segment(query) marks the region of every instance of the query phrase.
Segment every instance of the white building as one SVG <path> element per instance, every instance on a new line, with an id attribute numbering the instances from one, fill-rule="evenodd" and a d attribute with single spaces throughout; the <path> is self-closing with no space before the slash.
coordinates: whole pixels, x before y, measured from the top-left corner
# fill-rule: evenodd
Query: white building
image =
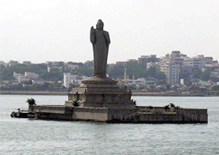
<path id="1" fill-rule="evenodd" d="M 215 70 L 210 73 L 210 77 L 212 77 L 219 78 L 219 69 L 213 69 Z"/>
<path id="2" fill-rule="evenodd" d="M 64 87 L 69 88 L 70 84 L 73 83 L 78 83 L 78 75 L 72 75 L 69 73 L 64 73 L 63 76 L 64 76 L 63 79 L 63 83 Z"/>
<path id="3" fill-rule="evenodd" d="M 20 83 L 26 81 L 30 81 L 30 77 L 23 76 L 19 76 L 18 81 Z"/>
<path id="4" fill-rule="evenodd" d="M 162 65 L 161 63 L 160 70 L 160 71 L 164 73 L 165 74 L 167 78 L 167 82 L 172 85 L 179 84 L 179 80 L 180 66 L 178 65 L 173 64 L 169 63 L 163 63 Z"/>
<path id="5" fill-rule="evenodd" d="M 21 76 L 25 76 L 23 74 L 19 73 L 13 72 L 13 76 L 18 82 L 19 80 L 20 75 Z"/>
<path id="6" fill-rule="evenodd" d="M 66 64 L 67 68 L 67 69 L 71 69 L 71 70 L 75 69 L 79 67 L 78 64 L 74 63 L 68 63 Z"/>
<path id="7" fill-rule="evenodd" d="M 144 78 L 140 78 L 136 79 L 127 79 L 127 85 L 145 85 L 146 83 Z"/>
<path id="8" fill-rule="evenodd" d="M 155 78 L 149 77 L 148 77 L 144 80 L 146 81 L 146 85 L 149 86 L 153 86 L 157 83 L 155 83 Z"/>
<path id="9" fill-rule="evenodd" d="M 39 75 L 31 72 L 25 72 L 25 76 L 30 78 L 31 79 L 38 79 L 39 77 Z"/>
<path id="10" fill-rule="evenodd" d="M 62 66 L 47 66 L 47 72 L 51 72 L 52 69 L 58 69 L 60 73 L 62 70 Z"/>
<path id="11" fill-rule="evenodd" d="M 43 85 L 45 83 L 43 79 L 34 79 L 33 81 L 32 79 L 32 84 Z"/>
<path id="12" fill-rule="evenodd" d="M 200 69 L 205 67 L 212 66 L 214 64 L 213 59 L 212 57 L 204 57 L 204 55 L 198 55 L 198 56 L 190 58 L 191 57 L 185 57 L 183 63 L 184 66 L 189 66 L 193 68 L 198 68 Z"/>
<path id="13" fill-rule="evenodd" d="M 171 54 L 167 54 L 165 57 L 161 58 L 160 65 L 160 71 L 164 73 L 166 75 L 167 79 L 167 83 L 171 84 L 172 85 L 178 84 L 176 85 L 178 85 L 180 81 L 179 78 L 180 68 L 181 68 L 183 64 L 183 61 L 186 57 L 187 59 L 187 56 L 181 53 L 179 52 L 181 51 L 172 51 L 172 53 Z"/>
<path id="14" fill-rule="evenodd" d="M 155 67 L 157 69 L 161 68 L 160 67 L 158 62 L 152 63 L 154 62 L 151 62 L 147 63 L 147 69 L 152 68 L 150 67 Z"/>
<path id="15" fill-rule="evenodd" d="M 25 74 L 24 74 L 13 72 L 13 77 L 20 83 L 21 82 L 33 80 L 37 80 L 39 77 L 39 75 L 31 72 L 25 72 Z"/>

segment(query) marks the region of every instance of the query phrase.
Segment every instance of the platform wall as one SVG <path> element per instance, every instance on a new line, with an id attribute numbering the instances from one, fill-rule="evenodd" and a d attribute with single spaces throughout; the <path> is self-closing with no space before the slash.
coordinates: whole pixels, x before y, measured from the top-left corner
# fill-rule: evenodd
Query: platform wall
<path id="1" fill-rule="evenodd" d="M 107 121 L 108 117 L 108 109 L 106 108 L 93 108 L 85 107 L 87 108 L 83 107 L 84 108 L 76 107 L 78 108 L 74 108 L 74 111 L 72 117 L 73 120 L 77 120 L 94 121 Z"/>

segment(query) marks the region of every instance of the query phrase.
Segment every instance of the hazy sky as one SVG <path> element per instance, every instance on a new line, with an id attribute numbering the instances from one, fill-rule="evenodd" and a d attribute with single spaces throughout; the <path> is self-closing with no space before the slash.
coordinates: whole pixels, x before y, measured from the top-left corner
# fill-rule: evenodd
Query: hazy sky
<path id="1" fill-rule="evenodd" d="M 104 23 L 104 29 L 109 32 L 111 41 L 108 59 L 109 64 L 118 61 L 125 61 L 129 59 L 136 59 L 143 55 L 148 55 L 155 54 L 160 57 L 175 50 L 178 50 L 190 57 L 202 54 L 206 56 L 212 56 L 215 60 L 219 60 L 219 0 L 25 0 L 0 0 L 0 60 L 7 62 L 10 60 L 25 61 L 31 61 L 35 63 L 50 61 L 66 61 L 83 62 L 93 59 L 92 46 L 90 42 L 90 26 L 96 26 L 97 19 L 102 19 Z"/>

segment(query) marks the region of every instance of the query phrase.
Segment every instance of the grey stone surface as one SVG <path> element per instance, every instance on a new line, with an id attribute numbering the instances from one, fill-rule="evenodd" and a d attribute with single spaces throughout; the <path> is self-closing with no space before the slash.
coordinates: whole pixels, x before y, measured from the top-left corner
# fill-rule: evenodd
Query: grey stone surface
<path id="1" fill-rule="evenodd" d="M 58 105 L 29 105 L 29 109 L 27 114 L 27 111 L 20 110 L 14 113 L 12 117 L 27 118 L 49 119 L 68 120 L 80 120 L 91 121 L 114 122 L 125 122 L 148 123 L 208 123 L 208 116 L 207 109 L 186 109 L 182 108 L 180 109 L 176 109 L 172 112 L 167 111 L 164 107 L 139 106 L 137 106 L 134 108 L 124 108 L 116 107 L 118 108 L 108 107 L 69 107 Z"/>

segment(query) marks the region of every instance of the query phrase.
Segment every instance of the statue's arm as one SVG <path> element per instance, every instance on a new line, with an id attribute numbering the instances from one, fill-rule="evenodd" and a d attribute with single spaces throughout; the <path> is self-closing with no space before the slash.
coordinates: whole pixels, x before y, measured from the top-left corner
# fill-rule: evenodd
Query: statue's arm
<path id="1" fill-rule="evenodd" d="M 90 33 L 90 40 L 93 45 L 96 41 L 95 36 L 95 30 L 92 25 Z"/>
<path id="2" fill-rule="evenodd" d="M 110 41 L 110 37 L 108 32 L 106 30 L 104 33 L 104 36 L 106 43 L 107 48 L 109 48 Z"/>
<path id="3" fill-rule="evenodd" d="M 110 43 L 110 38 L 109 33 L 105 31 L 104 36 L 106 41 L 109 46 Z"/>

